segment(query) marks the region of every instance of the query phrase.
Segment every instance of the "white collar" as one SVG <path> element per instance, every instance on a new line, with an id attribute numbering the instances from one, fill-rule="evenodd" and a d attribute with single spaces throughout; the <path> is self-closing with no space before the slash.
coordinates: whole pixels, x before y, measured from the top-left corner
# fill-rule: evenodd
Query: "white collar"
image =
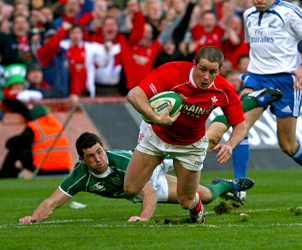
<path id="1" fill-rule="evenodd" d="M 100 174 L 96 174 L 91 171 L 90 171 L 92 175 L 98 178 L 104 178 L 108 176 L 108 175 L 112 173 L 112 171 L 111 167 L 108 166 L 107 170 L 104 172 Z"/>

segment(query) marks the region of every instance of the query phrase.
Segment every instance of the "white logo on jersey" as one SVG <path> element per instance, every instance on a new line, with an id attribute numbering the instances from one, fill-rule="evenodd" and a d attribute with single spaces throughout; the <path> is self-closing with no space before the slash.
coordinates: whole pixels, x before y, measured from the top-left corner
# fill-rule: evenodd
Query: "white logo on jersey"
<path id="1" fill-rule="evenodd" d="M 213 104 L 215 104 L 218 100 L 216 96 L 213 96 L 211 99 Z"/>
<path id="2" fill-rule="evenodd" d="M 99 182 L 97 183 L 89 189 L 92 191 L 104 191 L 105 189 L 104 185 L 103 185 Z"/>
<path id="3" fill-rule="evenodd" d="M 285 106 L 281 111 L 287 113 L 291 113 L 292 111 L 289 105 Z"/>

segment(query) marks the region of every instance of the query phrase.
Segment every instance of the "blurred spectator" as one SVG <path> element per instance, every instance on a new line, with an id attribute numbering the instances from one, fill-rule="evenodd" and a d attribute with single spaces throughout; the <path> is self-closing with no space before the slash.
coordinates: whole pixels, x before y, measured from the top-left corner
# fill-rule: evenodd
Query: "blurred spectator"
<path id="1" fill-rule="evenodd" d="M 54 19 L 54 16 L 51 8 L 47 6 L 43 6 L 40 10 L 40 11 L 45 18 L 46 18 L 47 22 L 52 23 Z"/>
<path id="2" fill-rule="evenodd" d="M 48 113 L 48 111 L 45 107 L 38 105 L 29 111 L 23 104 L 15 100 L 16 101 L 7 101 L 6 103 L 9 108 L 17 110 L 23 110 L 19 113 L 23 114 L 27 121 L 27 125 L 24 131 L 19 135 L 14 136 L 6 142 L 6 148 L 8 149 L 8 153 L 3 163 L 0 173 L 0 178 L 9 178 L 18 177 L 26 179 L 32 179 L 34 170 L 38 167 L 42 167 L 38 174 L 41 175 L 67 174 L 72 166 L 71 154 L 69 148 L 69 143 L 67 138 L 64 134 L 60 134 L 63 126 L 55 117 Z M 56 140 L 54 144 L 55 137 L 59 137 Z M 52 150 L 49 150 L 53 144 Z"/>
<path id="3" fill-rule="evenodd" d="M 147 0 L 145 3 L 145 16 L 146 22 L 150 24 L 152 28 L 153 32 L 152 35 L 152 40 L 159 36 L 159 32 L 160 34 L 159 27 L 160 23 L 163 16 L 162 2 L 159 0 Z"/>
<path id="4" fill-rule="evenodd" d="M 120 32 L 129 34 L 131 31 L 133 27 L 133 23 L 132 21 L 134 12 L 138 11 L 139 7 L 139 5 L 138 0 L 128 0 L 127 2 L 126 9 L 122 10 L 117 4 L 113 4 L 108 6 L 107 16 L 116 19 L 119 29 Z"/>
<path id="5" fill-rule="evenodd" d="M 237 15 L 241 18 L 243 18 L 243 12 L 247 9 L 252 6 L 252 5 L 251 1 L 247 0 L 234 0 L 235 7 L 235 11 L 236 15 Z"/>
<path id="6" fill-rule="evenodd" d="M 217 19 L 219 20 L 219 24 L 226 29 L 229 25 L 230 20 L 235 14 L 235 9 L 234 0 L 225 0 L 221 1 L 221 16 Z"/>
<path id="7" fill-rule="evenodd" d="M 34 64 L 29 65 L 27 71 L 26 79 L 29 84 L 29 90 L 36 90 L 41 92 L 43 96 L 43 98 L 58 98 L 62 97 L 61 93 L 54 88 L 52 88 L 50 84 L 43 80 L 43 73 L 42 68 L 38 63 L 34 63 Z"/>
<path id="8" fill-rule="evenodd" d="M 99 28 L 102 27 L 105 16 L 106 18 L 107 9 L 107 5 L 105 1 L 103 0 L 95 0 L 94 5 L 94 10 L 90 12 L 88 12 L 83 15 L 77 20 L 77 24 L 82 25 L 85 29 L 93 31 L 95 31 Z"/>
<path id="9" fill-rule="evenodd" d="M 27 4 L 23 3 L 19 2 L 21 3 L 16 3 L 15 2 L 13 15 L 14 17 L 19 16 L 24 16 L 25 18 L 29 18 L 30 14 L 29 6 Z"/>
<path id="10" fill-rule="evenodd" d="M 140 42 L 136 45 L 132 47 L 132 56 L 130 62 L 132 67 L 132 71 L 133 81 L 127 84 L 127 89 L 129 90 L 138 85 L 151 70 L 153 69 L 154 63 L 156 59 L 162 51 L 166 43 L 171 40 L 174 29 L 172 18 L 167 20 L 166 28 L 160 34 L 156 39 L 152 40 L 152 34 L 153 30 L 151 25 L 147 23 L 145 24 L 143 37 Z"/>
<path id="11" fill-rule="evenodd" d="M 191 62 L 194 58 L 197 45 L 196 41 L 190 40 L 192 41 L 184 41 L 178 45 L 172 40 L 170 40 L 164 45 L 163 50 L 160 55 L 156 58 L 156 60 L 154 64 L 154 68 L 155 68 L 165 63 L 175 61 L 189 61 Z"/>
<path id="12" fill-rule="evenodd" d="M 216 18 L 218 18 L 217 10 L 215 5 L 214 0 L 199 0 L 193 11 L 191 20 L 190 27 L 194 27 L 196 24 L 200 23 L 200 20 L 204 12 L 213 12 Z"/>
<path id="13" fill-rule="evenodd" d="M 30 8 L 33 9 L 39 10 L 40 9 L 44 6 L 45 3 L 44 0 L 30 0 Z"/>
<path id="14" fill-rule="evenodd" d="M 222 51 L 224 55 L 225 59 L 231 61 L 234 69 L 237 69 L 237 65 L 238 59 L 240 56 L 245 55 L 249 53 L 249 48 L 247 44 L 245 43 L 242 25 L 242 21 L 240 17 L 239 17 L 235 15 L 230 18 L 228 28 L 227 26 L 228 31 L 225 36 L 224 39 L 222 46 Z"/>
<path id="15" fill-rule="evenodd" d="M 227 72 L 226 71 L 225 78 L 232 86 L 234 86 L 238 94 L 239 94 L 242 88 L 242 86 L 240 76 L 240 72 L 239 72 L 235 70 L 231 70 Z"/>
<path id="16" fill-rule="evenodd" d="M 186 2 L 183 0 L 172 0 L 171 4 L 171 8 L 173 8 L 175 12 L 175 17 L 173 18 L 177 19 L 177 23 L 175 24 L 178 24 L 183 17 L 185 13 L 186 9 Z"/>
<path id="17" fill-rule="evenodd" d="M 200 50 L 203 47 L 207 46 L 211 46 L 215 47 L 219 49 L 221 48 L 221 41 L 225 34 L 225 30 L 220 26 L 218 24 L 216 16 L 214 12 L 210 11 L 207 11 L 203 13 L 202 14 L 200 23 L 195 25 L 191 30 L 192 38 L 196 40 L 198 43 L 198 47 L 196 48 L 196 52 Z"/>
<path id="18" fill-rule="evenodd" d="M 29 28 L 30 28 L 29 24 L 27 20 L 24 16 L 15 16 L 13 20 L 13 32 L 9 34 L 0 33 L 0 52 L 2 59 L 1 63 L 5 65 L 9 65 L 15 63 L 23 63 L 27 65 L 34 61 L 33 54 L 31 48 L 31 38 L 29 32 Z"/>
<path id="19" fill-rule="evenodd" d="M 154 68 L 155 68 L 167 62 L 182 60 L 192 61 L 194 56 L 197 45 L 196 41 L 190 39 L 190 37 L 186 37 L 186 39 L 184 39 L 189 23 L 192 12 L 195 4 L 195 0 L 190 0 L 189 5 L 185 9 L 185 13 L 178 24 L 173 33 L 172 39 L 163 46 L 163 50 L 160 55 L 156 59 L 154 64 Z"/>
<path id="20" fill-rule="evenodd" d="M 188 30 L 189 23 L 192 15 L 193 10 L 195 6 L 196 0 L 190 0 L 187 6 L 187 7 L 184 8 L 185 11 L 183 16 L 175 26 L 175 28 L 173 34 L 173 39 L 176 45 L 178 46 L 178 45 L 185 37 L 185 36 L 190 34 L 190 32 Z M 189 39 L 189 37 L 186 38 Z"/>
<path id="21" fill-rule="evenodd" d="M 220 76 L 221 74 L 224 78 L 227 73 L 228 72 L 232 70 L 234 70 L 232 66 L 232 65 L 231 61 L 227 60 L 224 60 L 222 66 L 220 70 Z"/>
<path id="22" fill-rule="evenodd" d="M 54 19 L 53 24 L 56 28 L 60 27 L 62 25 L 63 21 L 71 23 L 76 23 L 77 20 L 80 16 L 81 8 L 80 1 L 76 0 L 66 0 L 66 3 L 64 3 L 64 11 L 63 15 Z"/>
<path id="23" fill-rule="evenodd" d="M 55 30 L 48 30 L 44 35 L 43 46 L 42 46 L 36 50 L 36 56 L 38 61 L 43 67 L 43 79 L 50 84 L 52 88 L 56 93 L 57 97 L 69 97 L 69 64 L 67 56 L 65 54 L 66 50 L 60 47 L 60 41 L 64 39 L 66 35 L 67 31 L 71 26 L 71 24 L 64 22 L 58 32 Z"/>
<path id="24" fill-rule="evenodd" d="M 84 32 L 82 27 L 78 25 L 73 25 L 69 31 L 69 39 L 60 42 L 60 47 L 64 48 L 69 61 L 69 69 L 70 91 L 70 96 L 73 102 L 77 102 L 79 96 L 86 93 L 93 97 L 95 96 L 95 75 L 96 67 L 103 67 L 107 65 L 108 61 L 108 54 L 106 50 L 104 45 L 96 43 L 85 42 L 83 39 Z"/>
<path id="25" fill-rule="evenodd" d="M 125 81 L 121 76 L 125 76 L 127 84 L 131 83 L 133 78 L 132 71 L 132 66 L 130 62 L 131 58 L 131 47 L 137 44 L 141 39 L 143 35 L 145 19 L 139 9 L 138 4 L 127 13 L 132 17 L 133 26 L 129 35 L 124 34 L 119 32 L 117 20 L 111 17 L 106 17 L 103 24 L 102 29 L 98 28 L 91 37 L 91 41 L 106 45 L 109 53 L 109 61 L 107 66 L 103 68 L 98 68 L 96 72 L 96 86 L 98 95 L 123 93 L 126 92 Z M 120 73 L 123 69 L 123 74 Z"/>
<path id="26" fill-rule="evenodd" d="M 240 73 L 241 74 L 245 74 L 247 73 L 247 69 L 250 59 L 248 54 L 244 55 L 242 55 L 238 58 L 237 65 L 237 69 Z"/>
<path id="27" fill-rule="evenodd" d="M 43 15 L 41 11 L 34 9 L 32 11 L 31 9 L 30 22 L 31 27 L 30 31 L 32 34 L 36 34 L 39 35 L 43 33 L 47 30 L 53 28 L 54 28 L 51 22 L 48 22 L 47 18 Z"/>
<path id="28" fill-rule="evenodd" d="M 0 0 L 0 32 L 3 33 L 9 33 L 10 31 L 10 25 L 9 21 L 11 18 L 13 11 L 13 7 L 10 5 L 4 4 L 3 0 Z"/>
<path id="29" fill-rule="evenodd" d="M 162 9 L 165 14 L 171 7 L 172 1 L 173 0 L 162 0 Z"/>
<path id="30" fill-rule="evenodd" d="M 19 64 L 13 64 L 6 67 L 5 68 L 4 73 L 5 83 L 3 88 L 2 91 L 5 99 L 16 99 L 18 100 L 26 103 L 32 101 L 36 102 L 42 99 L 43 97 L 42 93 L 40 91 L 34 90 L 29 90 L 28 88 L 28 84 L 25 80 L 26 73 L 26 69 L 25 65 Z"/>

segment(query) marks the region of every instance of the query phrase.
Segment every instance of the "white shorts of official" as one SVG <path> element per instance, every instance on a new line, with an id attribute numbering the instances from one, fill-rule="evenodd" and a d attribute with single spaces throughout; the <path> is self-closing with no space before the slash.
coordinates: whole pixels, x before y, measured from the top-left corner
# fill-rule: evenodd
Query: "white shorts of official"
<path id="1" fill-rule="evenodd" d="M 203 167 L 203 163 L 206 156 L 206 152 L 208 145 L 208 141 L 206 135 L 198 141 L 192 144 L 186 145 L 176 145 L 167 143 L 162 140 L 156 135 L 152 129 L 151 125 L 143 121 L 140 127 L 140 132 L 138 142 L 136 149 L 141 152 L 150 155 L 160 157 L 164 157 L 170 155 L 174 159 L 178 161 L 183 167 L 191 171 L 200 171 Z"/>

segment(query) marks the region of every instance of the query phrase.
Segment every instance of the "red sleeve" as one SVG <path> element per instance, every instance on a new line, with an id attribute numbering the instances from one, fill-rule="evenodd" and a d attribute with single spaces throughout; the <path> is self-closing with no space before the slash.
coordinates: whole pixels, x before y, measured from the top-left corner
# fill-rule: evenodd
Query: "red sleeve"
<path id="1" fill-rule="evenodd" d="M 156 38 L 152 43 L 151 48 L 152 46 L 152 51 L 154 51 L 153 55 L 152 55 L 154 58 L 154 62 L 155 60 L 160 54 L 163 50 L 163 48 L 159 43 L 158 38 Z"/>
<path id="2" fill-rule="evenodd" d="M 16 99 L 16 98 L 18 94 L 18 93 L 11 94 L 10 92 L 10 88 L 3 88 L 2 91 L 5 98 L 6 99 Z"/>
<path id="3" fill-rule="evenodd" d="M 129 45 L 132 46 L 136 45 L 142 38 L 143 36 L 144 31 L 145 19 L 142 13 L 143 12 L 135 12 L 133 16 L 133 27 L 130 33 L 129 38 Z"/>
<path id="4" fill-rule="evenodd" d="M 103 33 L 101 28 L 98 28 L 90 37 L 89 41 L 92 42 L 96 42 L 102 44 L 104 43 Z"/>
<path id="5" fill-rule="evenodd" d="M 84 14 L 75 22 L 78 24 L 83 26 L 87 26 L 93 19 L 92 14 L 94 12 L 89 12 Z"/>
<path id="6" fill-rule="evenodd" d="M 173 63 L 167 63 L 157 68 L 150 72 L 144 80 L 140 82 L 138 86 L 142 88 L 146 94 L 148 98 L 148 99 L 155 95 L 156 94 L 165 91 L 170 91 L 173 87 L 175 82 L 171 79 L 171 75 L 173 75 L 173 79 L 175 79 L 179 78 L 181 74 L 180 70 L 176 67 L 175 67 Z"/>
<path id="7" fill-rule="evenodd" d="M 47 66 L 53 58 L 58 52 L 60 47 L 59 48 L 60 41 L 64 39 L 66 36 L 67 32 L 65 29 L 61 28 L 60 28 L 57 33 L 51 37 L 47 44 L 44 45 L 38 49 L 37 50 L 37 56 L 38 60 L 43 67 Z"/>
<path id="8" fill-rule="evenodd" d="M 195 38 L 193 39 L 198 40 L 200 37 L 200 35 L 202 31 L 202 27 L 198 24 L 196 25 L 190 30 L 192 38 Z"/>
<path id="9" fill-rule="evenodd" d="M 225 33 L 225 29 L 224 29 L 220 26 L 216 26 L 218 31 L 217 31 L 220 37 L 222 38 L 223 37 Z"/>
<path id="10" fill-rule="evenodd" d="M 236 92 L 235 88 L 229 88 L 228 98 L 229 102 L 227 106 L 221 107 L 227 119 L 228 123 L 228 124 L 232 126 L 242 122 L 245 120 L 243 112 L 241 103 L 238 95 Z"/>

